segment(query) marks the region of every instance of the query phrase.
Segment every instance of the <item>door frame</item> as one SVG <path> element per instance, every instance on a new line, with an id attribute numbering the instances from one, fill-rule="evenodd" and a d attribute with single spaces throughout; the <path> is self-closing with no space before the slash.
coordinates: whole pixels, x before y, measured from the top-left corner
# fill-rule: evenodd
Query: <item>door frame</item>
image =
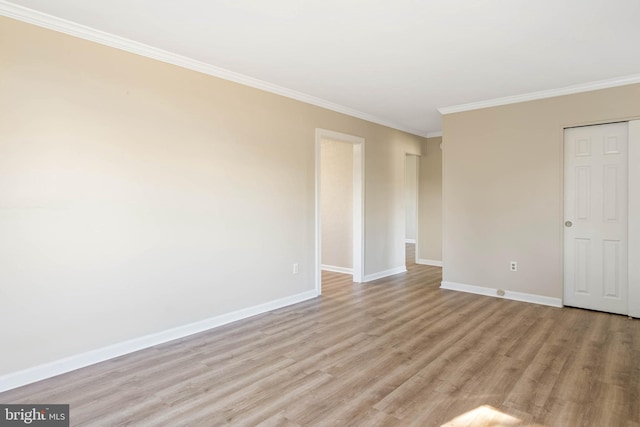
<path id="1" fill-rule="evenodd" d="M 629 120 L 628 137 L 629 183 L 628 206 L 629 210 L 628 231 L 628 277 L 629 285 L 628 296 L 629 300 L 628 311 L 628 316 L 636 318 L 640 318 L 640 184 L 640 143 L 640 120 Z M 635 183 L 633 187 L 631 183 Z M 633 236 L 636 238 L 629 238 Z"/>
<path id="2" fill-rule="evenodd" d="M 315 287 L 317 296 L 322 294 L 321 276 L 322 233 L 321 208 L 321 143 L 324 138 L 351 144 L 353 148 L 353 237 L 352 241 L 353 249 L 353 282 L 360 283 L 364 281 L 364 257 L 365 253 L 364 234 L 364 211 L 365 171 L 364 163 L 365 157 L 365 139 L 360 137 L 320 128 L 316 128 L 315 133 Z"/>
<path id="3" fill-rule="evenodd" d="M 562 274 L 562 295 L 564 307 L 564 256 L 565 252 L 564 235 L 565 231 L 564 222 L 565 215 L 564 208 L 564 185 L 565 163 L 564 153 L 565 141 L 564 135 L 566 129 L 585 126 L 600 125 L 621 122 L 628 122 L 628 224 L 627 231 L 628 253 L 628 317 L 640 318 L 640 239 L 634 239 L 629 236 L 640 236 L 640 189 L 637 183 L 640 182 L 640 121 L 638 117 L 606 121 L 564 125 L 561 129 L 560 148 L 561 157 L 560 167 L 561 171 L 560 176 L 560 215 L 559 227 L 561 231 L 561 257 L 560 262 Z"/>
<path id="4" fill-rule="evenodd" d="M 405 152 L 405 181 L 406 177 L 407 162 L 410 157 L 413 157 L 412 161 L 415 162 L 415 199 L 414 201 L 415 205 L 415 216 L 414 220 L 415 224 L 415 237 L 414 241 L 415 249 L 414 263 L 416 263 L 417 265 L 419 249 L 419 205 L 419 185 L 420 181 L 419 177 L 420 171 L 420 159 L 421 155 L 410 152 Z M 405 244 L 403 247 L 405 263 L 406 265 L 406 233 L 405 235 Z M 405 234 L 406 232 L 406 222 L 405 224 Z M 406 182 L 405 184 L 405 192 L 406 190 Z M 405 205 L 405 211 L 406 209 L 406 203 Z M 405 219 L 406 217 L 406 211 L 405 213 Z"/>

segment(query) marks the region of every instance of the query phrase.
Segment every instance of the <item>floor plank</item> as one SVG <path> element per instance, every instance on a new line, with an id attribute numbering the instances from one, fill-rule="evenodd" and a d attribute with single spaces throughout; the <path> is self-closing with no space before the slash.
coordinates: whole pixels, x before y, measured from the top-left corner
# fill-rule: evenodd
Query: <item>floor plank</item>
<path id="1" fill-rule="evenodd" d="M 216 426 L 426 426 L 627 426 L 640 427 L 640 322 L 621 316 L 569 308 L 560 309 L 439 289 L 441 268 L 414 264 L 414 245 L 407 245 L 407 272 L 365 284 L 352 284 L 349 275 L 324 272 L 322 297 L 148 349 L 0 394 L 1 403 L 69 403 L 73 426 Z"/>

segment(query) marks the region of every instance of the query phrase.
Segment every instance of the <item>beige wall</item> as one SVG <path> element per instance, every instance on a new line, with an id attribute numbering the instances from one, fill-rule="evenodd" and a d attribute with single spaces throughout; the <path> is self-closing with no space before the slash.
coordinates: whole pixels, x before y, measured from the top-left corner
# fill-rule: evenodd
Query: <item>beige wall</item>
<path id="1" fill-rule="evenodd" d="M 365 267 L 369 274 L 405 264 L 401 259 L 404 236 L 404 152 L 418 151 L 421 138 L 293 100 L 5 18 L 0 18 L 0 317 L 0 342 L 4 342 L 0 375 L 102 347 L 314 289 L 314 145 L 316 127 L 362 136 L 366 141 Z M 292 275 L 292 263 L 300 264 L 300 274 Z"/>
<path id="2" fill-rule="evenodd" d="M 417 260 L 421 263 L 439 265 L 442 261 L 442 151 L 440 146 L 442 141 L 442 137 L 434 137 L 426 140 L 423 144 L 422 154 L 419 158 L 419 235 Z"/>
<path id="3" fill-rule="evenodd" d="M 610 89 L 445 115 L 443 120 L 444 142 L 444 260 L 443 281 L 515 291 L 561 299 L 563 290 L 562 261 L 562 149 L 563 127 L 616 121 L 640 117 L 640 85 L 629 85 Z M 509 271 L 509 261 L 518 261 L 518 272 Z"/>
<path id="4" fill-rule="evenodd" d="M 321 193 L 322 243 L 322 253 L 321 264 L 329 268 L 336 267 L 343 269 L 353 269 L 353 145 L 349 143 L 336 141 L 324 138 L 321 143 Z"/>
<path id="5" fill-rule="evenodd" d="M 417 218 L 417 182 L 418 164 L 417 166 L 418 156 L 412 155 L 406 155 L 405 176 L 405 201 L 406 211 L 405 220 L 406 222 L 405 227 L 406 231 L 405 236 L 407 240 L 416 240 Z"/>

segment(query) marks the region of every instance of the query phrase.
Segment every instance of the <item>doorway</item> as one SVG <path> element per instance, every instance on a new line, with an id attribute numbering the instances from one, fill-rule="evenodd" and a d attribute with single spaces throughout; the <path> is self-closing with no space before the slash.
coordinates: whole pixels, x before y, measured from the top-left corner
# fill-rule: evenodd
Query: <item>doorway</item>
<path id="1" fill-rule="evenodd" d="M 620 314 L 629 314 L 629 203 L 630 187 L 638 188 L 629 178 L 629 122 L 621 122 L 609 124 L 568 128 L 564 132 L 564 305 Z"/>
<path id="2" fill-rule="evenodd" d="M 405 248 L 405 262 L 407 267 L 414 264 L 417 258 L 418 215 L 418 174 L 419 156 L 407 153 L 405 156 Z"/>
<path id="3" fill-rule="evenodd" d="M 316 241 L 316 291 L 319 296 L 322 292 L 321 275 L 323 263 L 322 255 L 323 251 L 322 240 L 323 236 L 322 205 L 322 182 L 323 158 L 322 153 L 323 142 L 332 142 L 348 146 L 352 165 L 352 171 L 349 184 L 351 197 L 351 225 L 350 230 L 351 258 L 353 282 L 359 283 L 363 281 L 364 273 L 364 144 L 365 140 L 359 137 L 323 129 L 316 129 L 316 175 L 315 179 L 316 207 L 315 223 L 316 227 L 315 237 Z"/>

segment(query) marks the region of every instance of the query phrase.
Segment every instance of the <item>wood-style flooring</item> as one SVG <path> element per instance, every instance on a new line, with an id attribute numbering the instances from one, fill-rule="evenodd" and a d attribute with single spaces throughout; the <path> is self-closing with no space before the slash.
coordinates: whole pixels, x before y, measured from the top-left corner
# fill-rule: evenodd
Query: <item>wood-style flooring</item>
<path id="1" fill-rule="evenodd" d="M 304 426 L 613 426 L 640 427 L 640 321 L 628 317 L 568 308 L 554 308 L 439 289 L 442 269 L 408 263 L 409 272 L 365 284 L 352 284 L 347 274 L 323 273 L 323 297 L 304 302 L 0 394 L 1 403 L 70 403 L 73 426 Z"/>

